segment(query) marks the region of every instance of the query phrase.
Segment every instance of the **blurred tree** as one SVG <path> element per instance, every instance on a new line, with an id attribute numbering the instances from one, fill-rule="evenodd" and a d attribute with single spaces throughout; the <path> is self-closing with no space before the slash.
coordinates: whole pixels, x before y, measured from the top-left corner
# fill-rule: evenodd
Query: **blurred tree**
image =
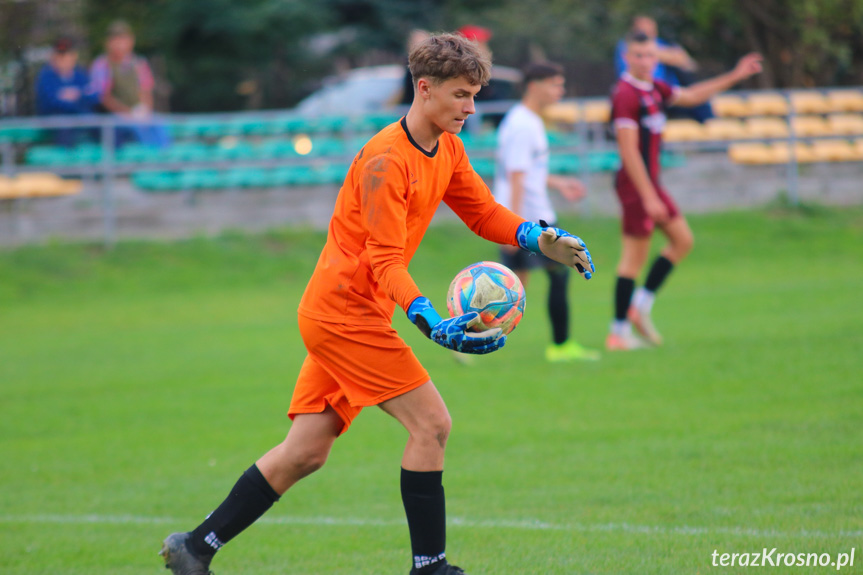
<path id="1" fill-rule="evenodd" d="M 315 80 L 346 67 L 404 60 L 404 42 L 411 29 L 452 30 L 466 24 L 483 25 L 495 32 L 491 44 L 496 63 L 519 67 L 534 58 L 547 57 L 565 64 L 572 95 L 603 95 L 614 79 L 612 65 L 613 49 L 635 13 L 647 13 L 658 19 L 663 36 L 684 46 L 701 63 L 703 75 L 729 68 L 745 52 L 758 49 L 766 55 L 767 70 L 757 78 L 758 85 L 782 87 L 863 84 L 863 1 L 855 0 L 582 0 L 576 4 L 567 0 L 254 0 L 0 0 L 0 63 L 22 59 L 27 48 L 47 45 L 49 36 L 79 25 L 87 37 L 83 57 L 101 52 L 107 23 L 119 17 L 128 20 L 136 30 L 139 51 L 148 57 L 170 86 L 172 111 L 210 111 L 291 106 L 313 87 Z M 62 16 L 76 6 L 83 6 L 76 18 Z"/>

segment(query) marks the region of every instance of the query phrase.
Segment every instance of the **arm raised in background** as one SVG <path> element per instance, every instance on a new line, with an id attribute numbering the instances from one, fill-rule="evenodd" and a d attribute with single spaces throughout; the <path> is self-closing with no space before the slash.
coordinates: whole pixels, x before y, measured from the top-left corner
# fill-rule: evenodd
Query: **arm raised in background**
<path id="1" fill-rule="evenodd" d="M 740 59 L 734 69 L 724 74 L 688 86 L 677 89 L 673 104 L 677 106 L 688 107 L 696 106 L 705 102 L 715 95 L 729 89 L 739 82 L 761 72 L 763 57 L 757 53 L 750 53 Z"/>

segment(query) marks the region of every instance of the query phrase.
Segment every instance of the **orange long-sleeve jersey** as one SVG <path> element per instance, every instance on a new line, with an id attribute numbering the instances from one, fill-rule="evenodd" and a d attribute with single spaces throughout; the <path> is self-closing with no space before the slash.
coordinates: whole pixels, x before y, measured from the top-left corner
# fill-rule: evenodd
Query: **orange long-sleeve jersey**
<path id="1" fill-rule="evenodd" d="M 357 154 L 337 198 L 325 245 L 299 306 L 299 313 L 313 319 L 350 325 L 390 325 L 396 303 L 406 310 L 421 293 L 408 271 L 408 267 L 442 199 L 476 234 L 496 243 L 516 245 L 516 229 L 524 220 L 496 202 L 485 184 L 472 168 L 460 139 L 448 133 L 443 134 L 432 153 L 423 150 L 412 139 L 403 118 L 375 135 Z"/>

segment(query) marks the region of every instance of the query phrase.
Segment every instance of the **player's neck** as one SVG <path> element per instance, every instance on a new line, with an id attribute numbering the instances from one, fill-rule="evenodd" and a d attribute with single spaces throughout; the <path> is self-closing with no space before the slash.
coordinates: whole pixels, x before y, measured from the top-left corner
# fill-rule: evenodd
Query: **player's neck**
<path id="1" fill-rule="evenodd" d="M 413 105 L 406 115 L 405 119 L 408 131 L 414 142 L 428 152 L 433 152 L 443 131 L 437 125 L 426 118 Z"/>
<path id="2" fill-rule="evenodd" d="M 533 112 L 538 115 L 542 115 L 543 111 L 546 106 L 538 98 L 534 98 L 529 95 L 525 95 L 521 102 L 524 106 Z"/>

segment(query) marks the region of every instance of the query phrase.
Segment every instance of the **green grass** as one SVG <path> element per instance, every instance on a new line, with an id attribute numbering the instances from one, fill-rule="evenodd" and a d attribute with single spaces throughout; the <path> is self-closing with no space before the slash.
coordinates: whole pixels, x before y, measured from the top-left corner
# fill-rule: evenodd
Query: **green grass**
<path id="1" fill-rule="evenodd" d="M 424 338 L 397 312 L 395 324 L 430 371 L 454 417 L 445 477 L 450 524 L 448 554 L 473 575 L 506 573 L 555 574 L 629 574 L 746 572 L 711 566 L 712 551 L 739 553 L 777 547 L 779 552 L 847 553 L 863 539 L 863 425 L 863 305 L 863 209 L 770 210 L 692 217 L 697 250 L 672 276 L 657 302 L 654 315 L 668 342 L 660 349 L 605 356 L 598 364 L 548 365 L 542 359 L 548 329 L 544 309 L 545 278 L 537 273 L 530 282 L 526 317 L 503 350 L 465 368 Z M 295 308 L 324 240 L 321 233 L 292 230 L 259 236 L 233 235 L 168 243 L 122 243 L 109 253 L 87 245 L 48 245 L 0 253 L 0 574 L 164 574 L 156 553 L 165 534 L 194 526 L 220 502 L 241 472 L 288 431 L 285 413 L 304 352 L 296 325 Z M 409 570 L 408 541 L 398 489 L 398 468 L 406 433 L 378 409 L 368 409 L 337 444 L 326 467 L 297 486 L 260 522 L 221 551 L 213 569 L 223 574 L 398 574 Z M 590 283 L 572 277 L 573 332 L 582 343 L 600 347 L 607 330 L 618 245 L 616 221 L 604 219 L 564 221 L 588 241 L 599 271 Z M 449 278 L 467 263 L 496 257 L 495 248 L 456 224 L 431 229 L 410 271 L 440 309 Z M 820 573 L 836 568 L 776 567 L 769 572 Z M 857 548 L 855 567 L 842 572 L 861 572 L 863 548 Z"/>

